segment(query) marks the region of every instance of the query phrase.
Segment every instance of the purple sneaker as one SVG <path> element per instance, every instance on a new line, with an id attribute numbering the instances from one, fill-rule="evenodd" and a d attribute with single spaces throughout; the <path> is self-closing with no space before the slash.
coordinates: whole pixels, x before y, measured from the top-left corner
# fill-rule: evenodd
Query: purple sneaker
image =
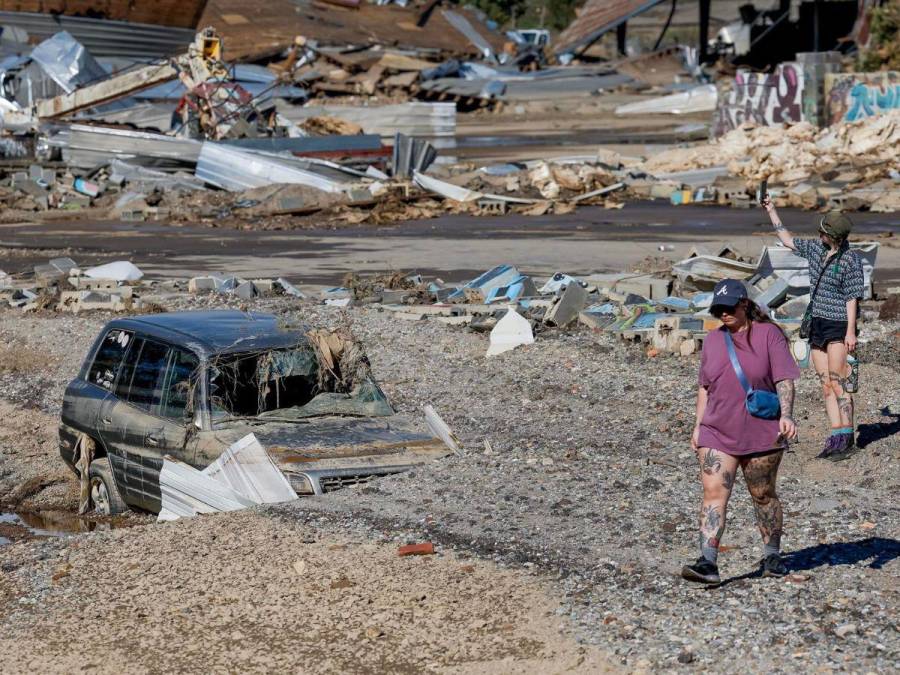
<path id="1" fill-rule="evenodd" d="M 840 440 L 835 444 L 835 447 L 825 458 L 833 462 L 841 461 L 849 458 L 856 451 L 855 443 L 854 432 L 841 434 L 835 437 Z"/>
<path id="2" fill-rule="evenodd" d="M 816 459 L 825 459 L 830 457 L 836 450 L 842 435 L 829 435 L 821 452 L 816 457 Z"/>

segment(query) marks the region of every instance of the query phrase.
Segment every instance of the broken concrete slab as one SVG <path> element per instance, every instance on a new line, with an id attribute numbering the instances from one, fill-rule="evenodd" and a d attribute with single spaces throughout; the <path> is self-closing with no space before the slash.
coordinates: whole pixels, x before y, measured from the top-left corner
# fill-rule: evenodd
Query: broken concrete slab
<path id="1" fill-rule="evenodd" d="M 580 311 L 585 307 L 588 297 L 588 292 L 578 283 L 568 285 L 558 300 L 548 311 L 544 319 L 545 325 L 561 328 L 565 327 L 577 319 Z"/>
<path id="2" fill-rule="evenodd" d="M 776 307 L 784 301 L 787 296 L 789 289 L 789 285 L 787 281 L 779 277 L 769 277 L 749 286 L 749 291 L 750 297 L 758 304 L 770 309 Z"/>

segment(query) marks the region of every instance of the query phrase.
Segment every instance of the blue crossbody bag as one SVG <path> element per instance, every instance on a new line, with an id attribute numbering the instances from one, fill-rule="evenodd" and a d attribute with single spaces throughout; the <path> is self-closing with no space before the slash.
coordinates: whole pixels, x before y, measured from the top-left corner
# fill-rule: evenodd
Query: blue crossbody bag
<path id="1" fill-rule="evenodd" d="M 777 394 L 768 391 L 752 389 L 739 362 L 731 336 L 726 328 L 724 332 L 726 344 L 732 366 L 742 387 L 746 393 L 745 406 L 750 415 L 759 418 L 772 420 L 780 418 L 780 402 Z"/>

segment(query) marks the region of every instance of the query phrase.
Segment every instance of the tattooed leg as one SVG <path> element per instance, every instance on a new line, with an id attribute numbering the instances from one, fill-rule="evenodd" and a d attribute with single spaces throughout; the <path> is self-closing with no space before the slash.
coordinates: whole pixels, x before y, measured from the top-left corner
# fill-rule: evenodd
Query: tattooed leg
<path id="1" fill-rule="evenodd" d="M 844 343 L 830 343 L 828 347 L 829 380 L 836 399 L 840 417 L 840 427 L 854 427 L 854 406 L 852 396 L 846 392 L 846 379 L 848 372 L 848 367 L 846 362 L 847 352 Z"/>
<path id="2" fill-rule="evenodd" d="M 753 500 L 758 525 L 764 545 L 766 555 L 779 552 L 783 527 L 783 514 L 782 505 L 776 491 L 777 473 L 784 451 L 776 451 L 765 455 L 742 458 L 740 462 L 747 486 Z"/>
<path id="3" fill-rule="evenodd" d="M 699 540 L 701 555 L 711 562 L 716 563 L 719 544 L 725 529 L 727 506 L 731 493 L 738 464 L 737 459 L 733 457 L 710 448 L 701 448 L 698 454 L 700 463 L 700 475 L 703 487 L 703 500 L 700 511 L 699 526 L 700 531 Z"/>
<path id="4" fill-rule="evenodd" d="M 828 365 L 828 354 L 824 351 L 815 348 L 812 352 L 812 358 L 816 371 L 816 376 L 822 388 L 823 399 L 831 428 L 837 428 L 841 426 L 841 421 L 840 412 L 835 394 L 830 381 Z"/>

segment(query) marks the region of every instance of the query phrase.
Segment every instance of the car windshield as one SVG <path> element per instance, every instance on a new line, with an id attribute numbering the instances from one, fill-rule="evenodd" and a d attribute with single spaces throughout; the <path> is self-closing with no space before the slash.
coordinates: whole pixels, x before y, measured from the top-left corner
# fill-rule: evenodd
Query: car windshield
<path id="1" fill-rule="evenodd" d="M 394 412 L 383 393 L 368 372 L 368 364 L 353 370 L 352 375 L 342 376 L 341 369 L 352 372 L 342 360 L 322 357 L 322 353 L 312 340 L 288 349 L 224 354 L 211 360 L 209 371 L 209 389 L 210 407 L 214 421 L 222 423 L 235 419 L 258 418 L 262 420 L 296 421 L 311 417 L 327 415 L 386 416 Z"/>

